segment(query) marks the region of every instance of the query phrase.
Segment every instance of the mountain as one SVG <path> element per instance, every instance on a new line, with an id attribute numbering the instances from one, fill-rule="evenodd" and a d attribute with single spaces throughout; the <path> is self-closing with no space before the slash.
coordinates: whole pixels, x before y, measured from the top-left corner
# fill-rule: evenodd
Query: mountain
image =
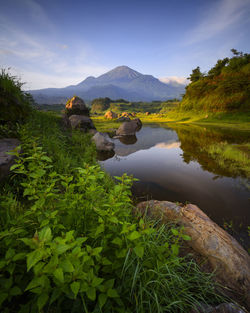
<path id="1" fill-rule="evenodd" d="M 62 88 L 49 88 L 37 90 L 31 90 L 29 91 L 33 96 L 37 103 L 45 103 L 49 104 L 58 103 L 59 99 L 62 103 L 66 102 L 67 98 L 77 95 L 85 100 L 92 100 L 99 97 L 108 97 L 115 100 L 115 99 L 122 98 L 131 101 L 141 101 L 164 100 L 174 98 L 180 98 L 181 94 L 185 91 L 185 84 L 166 84 L 151 75 L 144 75 L 126 66 L 118 66 L 112 70 L 96 78 L 92 76 L 88 77 L 77 85 L 73 85 Z"/>

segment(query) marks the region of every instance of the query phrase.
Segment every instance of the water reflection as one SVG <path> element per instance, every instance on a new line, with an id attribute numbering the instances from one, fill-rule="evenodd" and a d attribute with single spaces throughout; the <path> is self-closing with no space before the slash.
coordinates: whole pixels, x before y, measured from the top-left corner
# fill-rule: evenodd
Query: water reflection
<path id="1" fill-rule="evenodd" d="M 224 129 L 207 128 L 196 126 L 175 126 L 174 124 L 172 129 L 164 125 L 153 125 L 144 127 L 136 134 L 137 138 L 134 144 L 128 144 L 118 139 L 113 139 L 115 146 L 115 156 L 100 163 L 111 175 L 120 176 L 125 172 L 139 178 L 139 182 L 134 183 L 133 188 L 133 192 L 140 200 L 149 199 L 176 201 L 184 203 L 189 202 L 196 204 L 217 222 L 222 225 L 224 220 L 232 221 L 237 229 L 241 223 L 245 227 L 250 224 L 249 217 L 249 201 L 250 193 L 241 183 L 241 177 L 246 177 L 243 172 L 237 171 L 229 166 L 224 167 L 209 155 L 208 148 L 212 145 L 224 143 L 242 144 L 248 140 L 249 136 L 248 132 L 231 131 Z"/>
<path id="2" fill-rule="evenodd" d="M 137 142 L 137 138 L 136 135 L 132 135 L 128 136 L 121 136 L 118 138 L 120 142 L 126 145 L 136 144 L 135 143 Z"/>

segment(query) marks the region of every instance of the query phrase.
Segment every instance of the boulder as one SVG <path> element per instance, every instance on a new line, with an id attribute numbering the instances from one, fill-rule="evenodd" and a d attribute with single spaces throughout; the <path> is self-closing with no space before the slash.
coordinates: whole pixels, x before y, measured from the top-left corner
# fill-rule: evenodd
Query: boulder
<path id="1" fill-rule="evenodd" d="M 99 151 L 112 151 L 114 148 L 114 143 L 110 142 L 108 139 L 108 135 L 103 133 L 97 132 L 92 138 L 93 141 L 95 142 L 96 148 Z"/>
<path id="2" fill-rule="evenodd" d="M 189 312 L 191 313 L 248 313 L 242 309 L 237 305 L 233 303 L 223 303 L 219 305 L 218 305 L 215 307 L 208 305 L 202 304 L 198 305 Z"/>
<path id="3" fill-rule="evenodd" d="M 118 116 L 115 112 L 111 111 L 107 111 L 104 116 L 106 119 L 114 119 L 118 117 Z"/>
<path id="4" fill-rule="evenodd" d="M 66 130 L 67 129 L 71 128 L 71 124 L 68 116 L 66 115 L 68 114 L 63 114 L 62 119 L 63 126 Z"/>
<path id="5" fill-rule="evenodd" d="M 10 168 L 14 163 L 15 156 L 7 154 L 9 152 L 13 150 L 19 146 L 20 145 L 20 141 L 18 139 L 14 138 L 2 138 L 4 139 L 0 139 L 0 180 L 1 180 L 6 177 L 9 173 L 10 172 Z"/>
<path id="6" fill-rule="evenodd" d="M 130 121 L 130 118 L 128 117 L 122 116 L 118 118 L 117 121 L 117 122 L 121 122 Z"/>
<path id="7" fill-rule="evenodd" d="M 135 135 L 136 131 L 137 131 L 141 128 L 142 124 L 139 118 L 133 120 L 125 122 L 121 125 L 120 126 L 116 132 L 116 135 L 119 136 L 128 136 Z"/>
<path id="8" fill-rule="evenodd" d="M 76 115 L 82 115 L 89 116 L 89 109 L 86 107 L 85 102 L 79 97 L 75 96 L 68 100 L 66 104 L 65 111 L 67 115 L 67 116 Z"/>
<path id="9" fill-rule="evenodd" d="M 185 233 L 191 237 L 191 241 L 186 242 L 196 253 L 206 258 L 210 266 L 215 272 L 216 280 L 225 286 L 229 287 L 237 297 L 244 296 L 247 302 L 250 300 L 250 296 L 249 292 L 250 288 L 250 258 L 248 254 L 236 240 L 230 235 L 215 223 L 203 212 L 196 206 L 192 204 L 188 204 L 183 206 L 167 201 L 160 201 L 152 200 L 139 203 L 137 206 L 137 211 L 157 219 L 161 219 L 162 223 L 166 223 L 172 221 L 184 226 L 185 228 Z"/>
<path id="10" fill-rule="evenodd" d="M 70 124 L 72 129 L 78 129 L 85 132 L 89 130 L 90 129 L 95 129 L 95 127 L 92 121 L 89 117 L 81 115 L 71 115 L 69 118 Z"/>

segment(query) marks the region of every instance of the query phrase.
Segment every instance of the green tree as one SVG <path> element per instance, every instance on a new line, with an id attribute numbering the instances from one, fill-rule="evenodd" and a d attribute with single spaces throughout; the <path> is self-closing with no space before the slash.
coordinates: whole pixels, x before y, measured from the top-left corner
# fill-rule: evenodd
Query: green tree
<path id="1" fill-rule="evenodd" d="M 204 77 L 204 74 L 200 71 L 200 67 L 198 66 L 197 68 L 193 69 L 191 75 L 190 73 L 190 77 L 187 78 L 192 82 L 198 81 L 200 79 Z"/>

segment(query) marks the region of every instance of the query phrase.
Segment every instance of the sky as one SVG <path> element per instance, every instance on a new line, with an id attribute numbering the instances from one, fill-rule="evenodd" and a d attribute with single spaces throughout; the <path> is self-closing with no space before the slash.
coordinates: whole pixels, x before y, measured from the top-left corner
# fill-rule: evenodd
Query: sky
<path id="1" fill-rule="evenodd" d="M 0 68 L 10 68 L 10 73 L 17 76 L 25 83 L 24 89 L 37 89 L 51 87 L 62 87 L 77 84 L 89 76 L 98 76 L 118 66 L 125 65 L 143 74 L 149 74 L 168 82 L 171 78 L 182 83 L 189 76 L 193 69 L 199 66 L 204 72 L 209 70 L 219 59 L 232 55 L 230 51 L 233 48 L 248 53 L 250 49 L 250 0 L 102 0 L 0 0 Z"/>

